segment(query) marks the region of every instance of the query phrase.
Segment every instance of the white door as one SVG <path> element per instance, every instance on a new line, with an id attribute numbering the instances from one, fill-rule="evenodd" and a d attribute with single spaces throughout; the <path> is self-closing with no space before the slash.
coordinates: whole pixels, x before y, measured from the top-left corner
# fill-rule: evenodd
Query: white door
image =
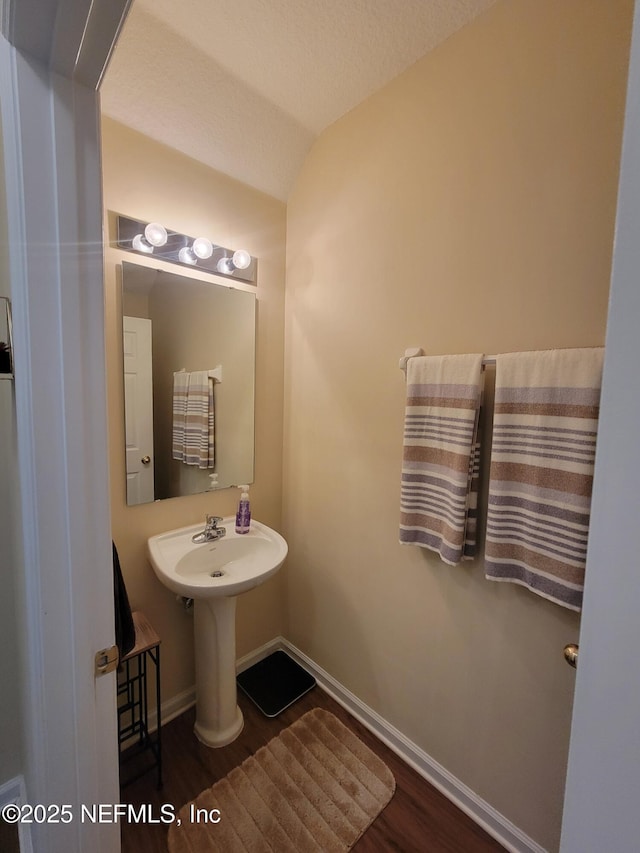
<path id="1" fill-rule="evenodd" d="M 153 432 L 152 349 L 152 320 L 125 316 L 123 320 L 125 423 L 127 505 L 152 502 L 154 497 Z"/>
<path id="2" fill-rule="evenodd" d="M 640 194 L 640 5 L 636 6 L 630 66 L 607 335 L 601 416 L 598 441 L 584 602 L 561 845 L 561 853 L 629 853 L 640 850 L 640 552 L 638 535 L 640 508 Z"/>

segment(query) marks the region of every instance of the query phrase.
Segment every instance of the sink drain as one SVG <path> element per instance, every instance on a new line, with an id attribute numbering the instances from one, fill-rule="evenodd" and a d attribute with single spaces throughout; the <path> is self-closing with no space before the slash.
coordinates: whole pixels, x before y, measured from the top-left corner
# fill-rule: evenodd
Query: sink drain
<path id="1" fill-rule="evenodd" d="M 215 578 L 223 577 L 225 573 L 221 570 L 215 570 L 217 571 L 213 571 L 210 575 L 210 577 Z"/>

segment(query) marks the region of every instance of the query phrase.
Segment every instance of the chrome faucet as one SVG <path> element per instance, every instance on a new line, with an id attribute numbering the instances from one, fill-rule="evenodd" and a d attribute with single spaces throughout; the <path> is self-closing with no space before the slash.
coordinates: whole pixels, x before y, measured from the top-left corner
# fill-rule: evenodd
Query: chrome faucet
<path id="1" fill-rule="evenodd" d="M 223 526 L 218 527 L 218 523 L 222 521 L 222 517 L 210 515 L 206 514 L 206 524 L 204 530 L 196 534 L 192 537 L 192 541 L 197 544 L 216 540 L 221 538 L 226 535 L 226 528 Z"/>

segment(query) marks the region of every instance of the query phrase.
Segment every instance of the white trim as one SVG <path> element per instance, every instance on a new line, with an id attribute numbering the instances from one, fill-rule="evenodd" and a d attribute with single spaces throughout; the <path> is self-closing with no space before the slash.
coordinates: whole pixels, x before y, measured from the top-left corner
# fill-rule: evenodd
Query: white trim
<path id="1" fill-rule="evenodd" d="M 240 658 L 236 661 L 236 669 L 237 675 L 275 651 L 292 649 L 296 648 L 292 646 L 282 636 L 278 636 Z"/>
<path id="2" fill-rule="evenodd" d="M 16 420 L 21 437 L 17 444 L 20 475 L 21 516 L 36 524 L 36 489 L 30 485 L 35 481 L 34 451 L 30 426 L 33 422 L 31 403 L 24 377 L 31 372 L 28 319 L 27 232 L 23 187 L 23 154 L 21 137 L 20 98 L 18 88 L 20 56 L 3 41 L 0 45 L 0 104 L 2 108 L 3 142 L 10 249 L 9 258 L 14 336 L 14 377 L 16 372 L 16 357 L 19 365 L 15 385 Z M 19 629 L 22 652 L 23 690 L 23 728 L 26 751 L 25 772 L 29 775 L 31 791 L 42 789 L 38 785 L 45 776 L 45 738 L 43 730 L 44 702 L 42 683 L 43 677 L 41 626 L 39 615 L 42 610 L 37 572 L 33 568 L 39 565 L 38 538 L 22 536 L 23 570 L 20 577 L 16 576 L 17 593 L 23 608 Z"/>
<path id="3" fill-rule="evenodd" d="M 640 292 L 638 288 L 640 201 L 640 3 L 636 2 L 631 45 L 615 230 L 604 367 L 590 521 L 583 608 L 579 635 L 580 651 L 576 679 L 560 848 L 563 853 L 598 853 L 603 850 L 620 851 L 639 849 L 640 813 L 637 794 L 640 783 L 637 736 L 638 683 L 640 679 L 640 661 L 635 652 L 640 640 L 637 529 L 637 491 L 640 466 L 637 450 L 637 426 L 640 415 L 638 381 Z"/>
<path id="4" fill-rule="evenodd" d="M 319 686 L 410 766 L 508 850 L 514 853 L 547 853 L 544 849 L 419 747 L 342 685 L 311 659 L 280 635 L 237 661 L 237 671 L 241 672 L 276 650 L 284 650 L 295 660 L 314 676 Z"/>
<path id="5" fill-rule="evenodd" d="M 9 239 L 12 244 L 9 259 L 14 337 L 14 377 L 16 353 L 18 352 L 22 370 L 28 369 L 26 362 L 29 356 L 26 340 L 24 346 L 19 332 L 25 325 L 24 315 L 28 314 L 26 264 L 26 230 L 24 204 L 21 179 L 23 170 L 21 144 L 19 131 L 20 123 L 17 87 L 13 85 L 18 76 L 16 52 L 3 40 L 0 44 L 0 105 L 2 112 L 3 151 Z M 32 607 L 39 609 L 39 591 L 31 582 L 33 575 L 25 570 L 19 580 L 16 576 L 17 595 L 26 612 L 17 614 L 24 617 L 18 628 L 21 651 L 21 669 L 24 674 L 22 688 L 23 722 L 27 767 L 31 761 L 31 774 L 40 777 L 43 773 L 40 733 L 37 721 L 43 711 L 39 700 L 40 666 L 37 657 L 40 644 L 40 620 L 29 621 L 30 613 L 27 602 L 33 602 Z M 21 479 L 30 482 L 33 478 L 33 459 L 24 440 L 18 442 L 18 461 Z M 29 423 L 31 416 L 28 398 L 22 392 L 19 378 L 15 388 L 16 424 Z M 31 538 L 22 543 L 24 567 L 37 562 L 36 541 Z M 20 501 L 22 514 L 32 512 L 35 500 L 33 495 L 21 481 Z M 35 740 L 37 747 L 29 749 Z"/>
<path id="6" fill-rule="evenodd" d="M 4 0 L 0 5 L 0 28 L 6 39 L 20 51 L 60 75 L 94 89 L 98 88 L 132 0 L 111 0 L 101 3 L 90 0 L 38 0 L 36 4 L 22 0 Z M 37 15 L 33 11 L 37 5 Z"/>
<path id="7" fill-rule="evenodd" d="M 20 806 L 27 803 L 27 799 L 24 779 L 21 775 L 9 780 L 0 786 L 0 809 L 7 804 L 13 804 Z M 33 853 L 33 847 L 30 830 L 30 825 L 25 823 L 20 822 L 18 825 L 18 836 L 20 853 Z"/>
<path id="8" fill-rule="evenodd" d="M 165 725 L 195 705 L 196 699 L 196 691 L 195 684 L 174 697 L 166 701 L 161 704 L 162 724 Z M 154 711 L 149 713 L 149 727 L 150 731 L 155 731 L 157 724 L 156 713 Z"/>
<path id="9" fill-rule="evenodd" d="M 183 713 L 195 705 L 196 699 L 195 684 L 165 702 L 161 703 L 161 715 L 162 725 L 164 726 Z M 151 734 L 157 730 L 157 713 L 155 709 L 149 711 L 148 718 L 148 730 Z M 138 741 L 138 735 L 133 735 L 120 746 L 123 750 L 135 745 Z"/>
<path id="10" fill-rule="evenodd" d="M 14 363 L 23 564 L 15 567 L 19 650 L 21 654 L 24 758 L 22 767 L 33 803 L 60 802 L 71 804 L 118 802 L 115 674 L 93 679 L 93 652 L 114 642 L 109 507 L 104 319 L 102 206 L 97 86 L 130 0 L 95 5 L 94 0 L 43 0 L 36 16 L 31 2 L 4 0 L 1 23 L 17 48 L 0 38 L 0 92 L 8 222 L 10 278 L 15 337 Z M 118 825 L 73 823 L 58 826 L 36 825 L 31 832 L 38 853 L 78 853 L 87 849 L 108 853 L 121 850 Z"/>
<path id="11" fill-rule="evenodd" d="M 93 654 L 113 642 L 113 597 L 109 517 L 108 467 L 105 454 L 94 450 L 107 447 L 102 250 L 101 193 L 96 93 L 62 78 L 25 59 L 3 40 L 0 49 L 0 74 L 15 346 L 15 391 L 22 518 L 23 566 L 16 573 L 20 643 L 24 676 L 23 716 L 25 755 L 23 771 L 34 803 L 49 803 L 53 796 L 70 805 L 118 801 L 115 675 L 93 678 Z M 74 823 L 33 826 L 34 846 L 43 853 L 77 853 L 89 849 L 111 853 L 120 849 L 118 826 Z"/>

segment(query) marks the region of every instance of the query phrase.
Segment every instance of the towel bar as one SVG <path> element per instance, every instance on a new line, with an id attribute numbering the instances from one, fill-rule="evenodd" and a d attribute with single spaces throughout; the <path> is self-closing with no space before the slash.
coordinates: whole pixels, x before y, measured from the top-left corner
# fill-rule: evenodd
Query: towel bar
<path id="1" fill-rule="evenodd" d="M 214 379 L 214 382 L 218 383 L 222 383 L 222 365 L 218 365 L 216 368 L 209 370 L 208 373 L 209 377 Z M 181 368 L 180 370 L 174 372 L 174 376 L 177 373 L 185 373 L 187 372 L 185 368 Z"/>
<path id="2" fill-rule="evenodd" d="M 406 372 L 407 367 L 407 363 L 410 358 L 417 357 L 424 355 L 424 350 L 421 348 L 410 348 L 405 350 L 405 355 L 399 359 L 399 368 Z M 489 355 L 484 357 L 482 363 L 483 367 L 494 365 L 496 364 L 496 355 Z"/>

